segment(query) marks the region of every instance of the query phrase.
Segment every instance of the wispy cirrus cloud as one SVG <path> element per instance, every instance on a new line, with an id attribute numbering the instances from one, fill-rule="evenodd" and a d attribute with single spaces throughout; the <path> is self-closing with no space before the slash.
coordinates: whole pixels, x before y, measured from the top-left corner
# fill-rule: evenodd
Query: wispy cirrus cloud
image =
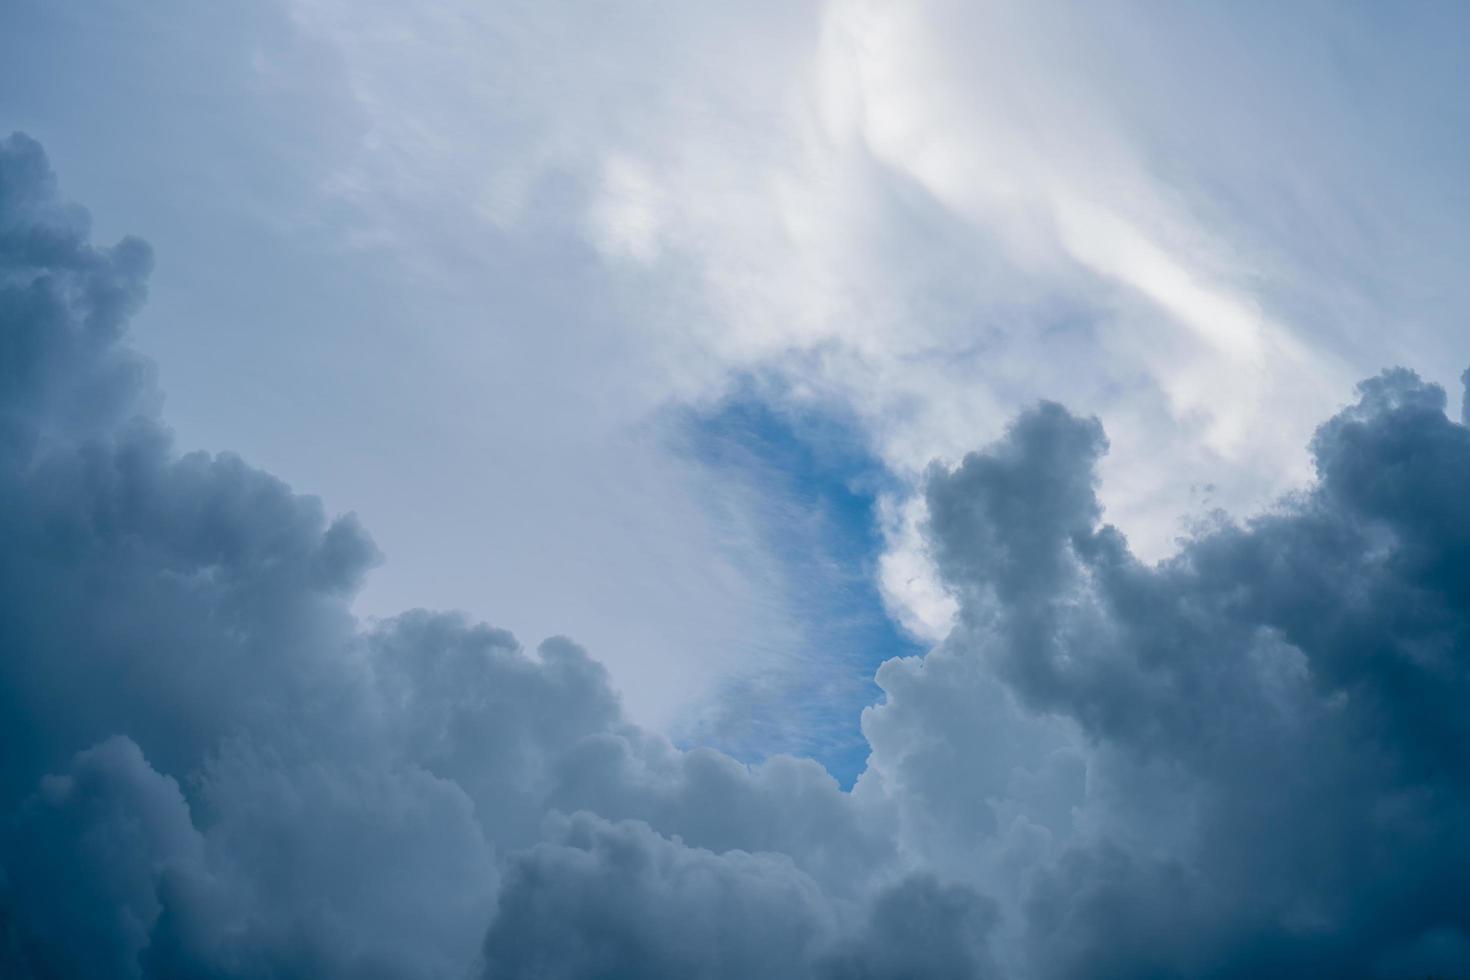
<path id="1" fill-rule="evenodd" d="M 1174 161 L 1181 135 L 1221 124 L 1248 136 L 1280 122 L 1203 115 L 1228 71 L 1257 70 L 1288 84 L 1295 76 L 1279 51 L 1230 48 L 1196 78 L 1181 62 L 1214 26 L 1209 17 L 1175 17 L 1181 41 L 1123 60 L 1157 29 L 1139 11 L 1044 13 L 936 3 L 899 8 L 851 2 L 752 10 L 727 21 L 708 11 L 579 13 L 528 7 L 494 16 L 442 4 L 402 22 L 399 12 L 303 1 L 292 9 L 306 32 L 335 44 L 372 133 L 342 171 L 341 186 L 361 188 L 377 209 L 401 206 L 432 227 L 436 208 L 477 215 L 491 228 L 545 213 L 537 187 L 568 187 L 568 220 L 627 288 L 617 322 L 659 368 L 641 381 L 641 395 L 707 402 L 748 369 L 786 373 L 792 393 L 855 411 L 887 466 L 913 486 L 924 466 L 996 434 L 1013 404 L 1057 394 L 1115 420 L 1107 507 L 1148 556 L 1168 555 L 1185 521 L 1215 505 L 1249 510 L 1308 477 L 1303 446 L 1313 417 L 1330 410 L 1355 371 L 1372 369 L 1384 347 L 1365 358 L 1357 322 L 1328 332 L 1281 288 L 1312 256 L 1314 226 L 1270 252 L 1253 248 L 1281 215 L 1222 207 L 1232 193 L 1293 195 L 1297 178 L 1242 173 L 1237 159 Z M 947 607 L 925 562 L 895 519 L 884 589 L 896 616 L 928 637 L 943 635 Z M 1335 78 L 1316 61 L 1300 70 L 1313 99 Z M 1134 96 L 1159 83 L 1176 87 L 1178 100 Z M 887 503 L 896 514 L 923 504 L 901 492 Z M 1247 19 L 1228 40 L 1245 45 L 1254 25 Z M 414 227 L 401 213 L 379 215 L 392 228 Z M 405 70 L 417 81 L 407 90 L 393 81 Z M 473 225 L 455 232 L 473 250 Z M 1334 39 L 1355 43 L 1347 23 Z"/>

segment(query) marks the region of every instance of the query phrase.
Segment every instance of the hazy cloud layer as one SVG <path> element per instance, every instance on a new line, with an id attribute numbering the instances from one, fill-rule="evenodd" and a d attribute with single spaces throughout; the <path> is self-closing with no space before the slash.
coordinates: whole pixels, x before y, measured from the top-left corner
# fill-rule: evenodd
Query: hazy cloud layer
<path id="1" fill-rule="evenodd" d="M 877 493 L 876 591 L 885 611 L 929 646 L 948 634 L 956 607 L 932 565 L 924 535 L 923 471 L 997 438 L 1018 409 L 1046 397 L 1105 420 L 1112 451 L 1100 464 L 1103 511 L 1145 561 L 1172 555 L 1180 529 L 1216 505 L 1244 517 L 1312 478 L 1307 441 L 1362 377 L 1401 362 L 1451 390 L 1470 355 L 1463 176 L 1470 159 L 1463 50 L 1470 9 L 1448 3 L 1393 10 L 1316 0 L 1213 8 L 1145 3 L 803 0 L 723 6 L 633 2 L 607 7 L 510 0 L 225 0 L 221 3 L 11 0 L 0 9 L 0 118 L 41 138 L 108 241 L 143 232 L 161 257 L 138 342 L 167 378 L 168 420 L 183 447 L 225 447 L 321 496 L 329 513 L 355 508 L 390 561 L 367 578 L 352 604 L 365 617 L 447 605 L 531 638 L 566 631 L 595 650 L 639 725 L 764 756 L 778 750 L 814 754 L 848 781 L 862 762 L 855 726 L 806 710 L 817 674 L 836 691 L 864 692 L 887 626 L 808 599 L 782 548 L 817 557 L 807 499 L 782 500 L 759 459 L 710 468 L 680 420 L 717 414 L 759 376 L 763 408 L 838 418 L 885 474 Z"/>
<path id="2" fill-rule="evenodd" d="M 91 245 L 86 213 L 63 202 L 38 144 L 16 135 L 0 145 L 0 594 L 0 974 L 19 977 L 1121 977 L 1403 976 L 1470 972 L 1470 918 L 1465 902 L 1470 596 L 1470 431 L 1445 417 L 1446 393 L 1399 369 L 1363 383 L 1357 403 L 1318 428 L 1312 447 L 1318 482 L 1243 526 L 1221 517 L 1160 566 L 1141 563 L 1099 515 L 1096 468 L 1108 445 L 1101 424 L 1047 403 L 1023 413 L 995 446 L 928 473 L 926 542 L 959 611 L 955 630 L 927 656 L 890 660 L 877 673 L 886 698 L 863 714 L 870 764 L 849 794 L 816 763 L 781 756 L 751 767 L 708 749 L 683 750 L 627 721 L 604 670 L 571 642 L 555 638 L 528 652 L 510 635 L 451 614 L 414 611 L 364 630 L 348 604 L 379 554 L 362 528 L 231 455 L 179 454 L 161 417 L 151 367 L 122 338 L 142 299 L 151 257 L 142 242 Z"/>

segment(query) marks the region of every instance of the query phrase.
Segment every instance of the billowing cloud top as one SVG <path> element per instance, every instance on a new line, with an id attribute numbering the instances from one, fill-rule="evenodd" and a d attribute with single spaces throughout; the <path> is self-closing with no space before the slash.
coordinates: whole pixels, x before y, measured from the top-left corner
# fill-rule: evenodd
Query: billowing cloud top
<path id="1" fill-rule="evenodd" d="M 40 146 L 19 134 L 0 144 L 0 695 L 0 970 L 7 977 L 1126 977 L 1409 976 L 1470 974 L 1466 673 L 1470 588 L 1470 431 L 1445 416 L 1445 392 L 1397 369 L 1362 384 L 1357 402 L 1316 431 L 1316 484 L 1242 527 L 1222 517 L 1161 565 L 1145 565 L 1101 518 L 1095 467 L 1108 446 L 1100 423 L 1046 403 L 1021 415 L 997 444 L 927 476 L 928 546 L 959 610 L 954 631 L 925 657 L 888 660 L 877 675 L 886 697 L 862 718 L 872 755 L 851 793 L 814 762 L 780 756 L 753 767 L 706 749 L 683 750 L 627 721 L 602 667 L 565 639 L 526 652 L 509 634 L 448 614 L 413 611 L 364 631 L 348 604 L 378 554 L 363 529 L 235 457 L 175 451 L 150 368 L 123 340 L 152 261 L 142 242 L 90 245 L 86 213 L 62 202 Z"/>

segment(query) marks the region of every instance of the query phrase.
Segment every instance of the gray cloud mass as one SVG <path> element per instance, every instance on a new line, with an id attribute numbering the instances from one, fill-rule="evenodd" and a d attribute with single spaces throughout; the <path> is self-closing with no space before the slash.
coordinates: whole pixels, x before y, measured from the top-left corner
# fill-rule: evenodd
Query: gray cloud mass
<path id="1" fill-rule="evenodd" d="M 869 766 L 849 793 L 815 762 L 779 756 L 751 766 L 709 749 L 683 749 L 627 721 L 605 671 L 573 642 L 553 638 L 529 652 L 509 634 L 451 614 L 417 611 L 364 626 L 350 612 L 353 594 L 380 556 L 363 528 L 235 457 L 175 450 L 150 365 L 123 338 L 142 301 L 152 256 L 141 241 L 92 246 L 85 212 L 62 201 L 40 145 L 19 134 L 0 143 L 0 922 L 0 975 L 21 978 L 819 977 L 1205 977 L 1470 975 L 1469 789 L 1470 429 L 1445 417 L 1446 393 L 1399 368 L 1362 383 L 1357 402 L 1320 427 L 1312 444 L 1317 483 L 1243 525 L 1221 516 L 1159 565 L 1143 564 L 1102 517 L 1095 470 L 1108 445 L 1100 423 L 1047 403 L 1023 413 L 996 445 L 928 475 L 929 547 L 961 611 L 953 633 L 924 657 L 888 660 L 877 675 L 886 697 L 863 714 Z"/>

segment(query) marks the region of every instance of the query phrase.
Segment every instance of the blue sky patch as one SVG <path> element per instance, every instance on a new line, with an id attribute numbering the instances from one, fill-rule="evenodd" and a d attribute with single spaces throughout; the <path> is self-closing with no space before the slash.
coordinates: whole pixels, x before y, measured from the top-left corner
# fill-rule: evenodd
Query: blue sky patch
<path id="1" fill-rule="evenodd" d="M 881 495 L 899 489 L 893 478 L 868 450 L 857 425 L 830 407 L 798 399 L 758 378 L 750 378 L 711 408 L 687 412 L 678 428 L 678 447 L 732 491 L 720 498 L 727 512 L 716 519 L 738 524 L 770 559 L 794 616 L 793 649 L 779 651 L 777 668 L 730 680 L 722 691 L 718 707 L 695 728 L 690 740 L 710 742 L 749 761 L 779 751 L 817 757 L 847 787 L 864 767 L 868 748 L 857 726 L 861 708 L 881 697 L 872 677 L 878 664 L 891 657 L 918 654 L 925 648 L 888 617 L 876 584 L 875 569 L 883 544 L 877 509 Z"/>

